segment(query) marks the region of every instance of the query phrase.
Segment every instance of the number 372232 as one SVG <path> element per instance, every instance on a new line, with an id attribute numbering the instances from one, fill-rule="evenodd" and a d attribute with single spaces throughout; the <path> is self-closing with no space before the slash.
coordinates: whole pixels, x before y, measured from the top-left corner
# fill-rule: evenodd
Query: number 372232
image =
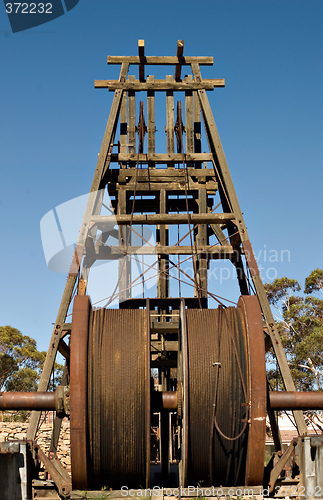
<path id="1" fill-rule="evenodd" d="M 6 12 L 9 14 L 15 13 L 14 14 L 20 13 L 23 14 L 52 14 L 52 3 L 29 3 L 31 4 L 25 3 L 6 3 Z"/>

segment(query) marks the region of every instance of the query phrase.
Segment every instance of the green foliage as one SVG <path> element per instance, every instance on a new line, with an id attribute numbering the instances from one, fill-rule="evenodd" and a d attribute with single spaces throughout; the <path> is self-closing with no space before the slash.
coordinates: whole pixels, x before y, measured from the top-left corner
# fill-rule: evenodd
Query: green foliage
<path id="1" fill-rule="evenodd" d="M 323 270 L 317 268 L 306 278 L 305 283 L 305 290 L 304 290 L 307 294 L 320 291 L 322 294 L 323 292 Z"/>
<path id="2" fill-rule="evenodd" d="M 10 326 L 0 326 L 0 391 L 33 391 L 37 389 L 38 382 L 45 359 L 47 353 L 38 351 L 36 341 L 28 336 L 24 336 L 20 331 Z M 58 381 L 62 367 L 56 364 L 56 377 Z"/>
<path id="3" fill-rule="evenodd" d="M 306 278 L 304 291 L 307 296 L 301 295 L 294 295 L 294 292 L 301 291 L 301 287 L 296 280 L 283 277 L 265 285 L 269 302 L 274 306 L 279 313 L 277 325 L 295 383 L 298 390 L 311 390 L 316 389 L 323 390 L 323 300 L 309 293 L 323 293 L 323 270 L 317 269 Z M 269 377 L 274 388 L 281 388 L 282 382 L 278 368 L 272 368 L 269 372 Z M 274 363 L 275 359 L 272 350 L 268 355 L 268 361 Z"/>
<path id="4" fill-rule="evenodd" d="M 299 291 L 302 289 L 296 279 L 289 279 L 285 277 L 281 277 L 283 278 L 276 279 L 271 283 L 265 284 L 268 299 L 271 304 L 277 304 L 277 302 L 286 300 L 292 291 Z"/>

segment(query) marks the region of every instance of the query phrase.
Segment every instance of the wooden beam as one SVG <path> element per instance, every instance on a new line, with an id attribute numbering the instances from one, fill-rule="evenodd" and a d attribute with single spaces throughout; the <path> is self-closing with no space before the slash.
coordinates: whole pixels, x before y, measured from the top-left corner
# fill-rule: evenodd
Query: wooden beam
<path id="1" fill-rule="evenodd" d="M 184 41 L 182 40 L 178 40 L 177 49 L 177 57 L 179 61 L 182 60 L 183 56 L 184 45 Z M 175 80 L 178 81 L 180 80 L 181 76 L 181 63 L 177 63 L 175 69 Z"/>
<path id="2" fill-rule="evenodd" d="M 179 191 L 181 192 L 185 191 L 185 183 L 184 179 L 177 181 L 172 179 L 167 182 L 166 183 L 164 179 L 160 178 L 153 181 L 141 182 L 137 187 L 137 191 L 140 192 L 145 191 L 149 192 L 158 191 L 161 189 L 166 189 L 173 192 Z M 120 190 L 127 190 L 134 191 L 135 181 L 133 181 L 126 184 L 119 184 L 115 187 Z M 209 181 L 204 184 L 203 189 L 215 192 L 218 188 L 218 184 L 214 181 Z M 189 179 L 187 187 L 188 191 L 197 190 L 201 188 L 201 183 L 192 181 L 193 180 Z M 113 191 L 113 187 L 111 185 L 110 193 L 114 192 Z"/>
<path id="3" fill-rule="evenodd" d="M 225 79 L 213 79 L 203 80 L 200 82 L 194 82 L 188 83 L 185 81 L 176 81 L 156 80 L 149 83 L 148 81 L 132 80 L 128 79 L 126 82 L 122 83 L 115 80 L 95 80 L 95 88 L 100 89 L 109 89 L 110 91 L 114 91 L 118 89 L 138 91 L 145 91 L 149 90 L 158 91 L 164 91 L 171 90 L 175 91 L 196 90 L 212 90 L 216 87 L 225 88 Z"/>
<path id="4" fill-rule="evenodd" d="M 183 224 L 187 223 L 187 214 L 123 214 L 125 215 L 101 216 L 93 216 L 91 219 L 91 223 L 96 224 L 100 228 L 107 226 L 113 226 L 117 224 L 122 225 L 136 224 L 152 225 L 161 224 Z M 225 223 L 234 219 L 236 217 L 231 213 L 221 213 L 219 214 L 212 213 L 208 214 L 190 214 L 191 224 L 214 224 Z"/>
<path id="5" fill-rule="evenodd" d="M 185 115 L 186 149 L 186 153 L 191 154 L 194 152 L 193 139 L 193 103 L 192 90 L 187 90 L 185 93 Z M 189 87 L 192 82 L 192 76 L 188 75 L 185 79 L 185 84 L 186 82 Z M 188 165 L 191 167 L 193 165 Z"/>
<path id="6" fill-rule="evenodd" d="M 121 100 L 120 117 L 120 153 L 123 154 L 127 154 L 127 100 L 127 94 L 123 92 L 122 102 Z M 127 164 L 123 163 L 121 165 L 122 168 L 125 168 Z"/>
<path id="7" fill-rule="evenodd" d="M 105 260 L 122 258 L 126 255 L 192 255 L 192 250 L 191 246 L 171 246 L 160 244 L 156 244 L 156 246 L 128 246 L 126 249 L 122 246 L 102 246 L 95 250 L 95 256 L 92 257 L 97 260 Z M 215 259 L 224 258 L 230 258 L 234 251 L 232 246 L 229 245 L 225 246 L 204 246 L 196 245 L 196 252 L 205 258 Z"/>
<path id="8" fill-rule="evenodd" d="M 130 257 L 125 257 L 125 259 L 120 261 L 118 266 L 119 294 L 119 298 L 121 302 L 127 299 L 131 298 L 131 289 L 130 285 L 131 281 L 131 264 Z M 118 228 L 118 239 L 120 248 L 124 251 L 127 245 L 131 244 L 131 236 L 130 229 L 126 227 L 120 226 Z M 127 195 L 125 191 L 118 192 L 118 214 L 126 214 L 127 209 L 127 205 L 126 201 Z M 96 253 L 98 253 L 103 246 L 96 248 Z"/>
<path id="9" fill-rule="evenodd" d="M 213 57 L 197 56 L 188 56 L 180 58 L 180 59 L 176 56 L 145 56 L 145 65 L 174 65 L 178 64 L 185 65 L 189 65 L 195 62 L 201 65 L 213 65 Z M 127 63 L 131 65 L 137 64 L 135 65 L 143 64 L 139 56 L 108 56 L 107 61 L 108 64 L 118 64 Z"/>
<path id="10" fill-rule="evenodd" d="M 151 341 L 151 346 L 155 351 L 159 352 L 168 351 L 177 352 L 178 350 L 178 341 Z M 168 325 L 168 322 L 164 324 Z"/>
<path id="11" fill-rule="evenodd" d="M 165 248 L 171 248 L 167 246 L 169 245 L 168 236 L 168 225 L 164 224 L 160 224 L 156 236 L 157 243 L 157 247 L 164 250 L 157 253 L 159 256 L 158 260 L 159 268 L 159 273 L 157 283 L 157 298 L 165 298 L 169 296 L 169 278 L 168 273 L 169 263 L 169 259 L 164 257 L 162 254 L 167 254 L 171 252 L 165 252 Z M 167 192 L 165 189 L 161 189 L 159 193 L 159 214 L 161 214 L 164 219 L 167 214 L 166 206 L 167 204 Z"/>
<path id="12" fill-rule="evenodd" d="M 163 169 L 159 168 L 145 169 L 128 168 L 125 170 L 117 171 L 117 169 L 111 169 L 111 179 L 117 180 L 120 182 L 125 182 L 132 177 L 136 177 L 138 181 L 144 180 L 148 180 L 156 178 L 169 178 L 182 180 L 187 175 L 202 180 L 202 181 L 214 177 L 214 170 L 210 168 L 206 169 L 196 169 L 192 167 L 187 169 L 181 168 L 171 169 Z"/>
<path id="13" fill-rule="evenodd" d="M 194 153 L 201 153 L 202 149 L 201 148 L 201 114 L 199 98 L 196 90 L 193 93 L 193 109 L 194 123 L 193 127 L 194 137 Z M 196 162 L 194 167 L 198 169 L 201 168 L 201 163 Z"/>
<path id="14" fill-rule="evenodd" d="M 135 98 L 135 91 L 129 91 L 128 94 L 128 153 L 132 154 L 136 154 L 136 121 Z M 128 81 L 131 82 L 135 80 L 135 76 L 129 74 Z"/>
<path id="15" fill-rule="evenodd" d="M 166 90 L 166 123 L 167 145 L 167 154 L 174 154 L 174 96 L 172 90 Z M 172 75 L 168 75 L 166 78 L 166 82 L 172 82 Z"/>
<path id="16" fill-rule="evenodd" d="M 170 153 L 157 153 L 139 154 L 132 153 L 126 154 L 122 153 L 118 154 L 114 154 L 114 153 L 110 155 L 110 161 L 119 163 L 120 162 L 149 163 L 147 162 L 162 163 L 166 163 L 170 161 L 177 163 L 183 164 L 183 162 L 189 162 L 196 161 L 201 162 L 208 161 L 212 161 L 213 157 L 212 153 L 188 153 L 190 154 L 169 152 Z M 212 168 L 213 176 L 215 171 Z"/>
<path id="17" fill-rule="evenodd" d="M 63 339 L 60 339 L 60 341 L 58 347 L 59 352 L 63 355 L 65 359 L 69 361 L 70 359 L 70 348 L 65 342 Z"/>
<path id="18" fill-rule="evenodd" d="M 148 154 L 152 154 L 155 153 L 155 98 L 154 91 L 150 90 L 147 93 L 147 121 L 148 143 Z M 147 83 L 153 85 L 154 81 L 154 76 L 152 75 L 147 77 Z"/>
<path id="19" fill-rule="evenodd" d="M 202 297 L 206 298 L 208 289 L 207 284 L 207 258 L 203 255 L 199 255 L 197 261 L 198 270 L 199 290 L 196 292 Z M 208 233 L 206 224 L 199 224 L 197 233 L 196 238 L 197 247 L 202 247 L 208 245 Z M 199 214 L 204 216 L 207 212 L 207 192 L 205 188 L 198 189 Z M 211 249 L 212 254 L 212 249 L 221 248 L 212 246 Z"/>
<path id="20" fill-rule="evenodd" d="M 138 40 L 138 52 L 141 63 L 139 66 L 139 80 L 142 82 L 144 82 L 145 78 L 145 68 L 144 64 L 145 58 L 145 51 L 144 40 L 140 39 L 142 40 Z"/>
<path id="21" fill-rule="evenodd" d="M 295 448 L 297 444 L 297 438 L 294 438 L 291 442 L 290 444 L 276 463 L 272 469 L 270 473 L 269 490 L 270 493 L 274 490 L 276 482 L 278 479 L 281 473 L 287 462 L 292 455 L 295 451 Z"/>

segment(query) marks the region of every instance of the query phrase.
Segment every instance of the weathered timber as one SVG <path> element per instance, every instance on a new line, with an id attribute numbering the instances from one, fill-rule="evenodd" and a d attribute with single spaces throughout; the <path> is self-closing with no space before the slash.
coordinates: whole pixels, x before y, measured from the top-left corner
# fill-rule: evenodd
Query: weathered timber
<path id="1" fill-rule="evenodd" d="M 192 63 L 196 63 L 200 65 L 213 65 L 213 57 L 205 56 L 186 56 L 179 58 L 176 56 L 145 56 L 143 61 L 139 56 L 108 56 L 107 61 L 108 64 L 118 64 L 127 63 L 130 65 L 136 65 L 140 64 L 151 65 L 170 65 L 172 66 L 177 64 L 184 65 L 191 65 Z"/>
<path id="2" fill-rule="evenodd" d="M 122 246 L 102 246 L 95 250 L 95 260 L 115 259 L 120 258 L 126 255 L 183 255 L 191 255 L 192 251 L 191 246 L 169 246 L 161 244 L 156 244 L 156 246 L 129 246 L 125 248 Z M 196 253 L 202 255 L 211 259 L 228 258 L 233 254 L 233 249 L 231 245 L 223 246 L 200 246 L 198 244 L 195 248 Z"/>
<path id="3" fill-rule="evenodd" d="M 158 352 L 167 351 L 177 352 L 178 350 L 178 341 L 166 341 L 162 343 L 161 341 L 153 341 L 152 343 L 151 341 L 151 346 L 154 350 Z"/>
<path id="4" fill-rule="evenodd" d="M 157 169 L 142 169 L 138 170 L 138 172 L 136 168 L 128 168 L 125 170 L 119 171 L 116 169 L 110 171 L 110 179 L 118 179 L 119 182 L 125 181 L 128 178 L 137 176 L 137 180 L 139 181 L 143 179 L 147 180 L 154 178 L 169 177 L 174 180 L 183 178 L 188 175 L 190 177 L 194 177 L 205 181 L 205 178 L 214 178 L 214 169 L 196 169 L 192 167 L 188 167 L 187 169 L 182 168 L 170 169 L 172 170 L 159 168 Z"/>
<path id="5" fill-rule="evenodd" d="M 168 252 L 167 251 L 162 253 L 158 253 L 159 272 L 158 276 L 157 287 L 157 296 L 160 298 L 165 298 L 169 296 L 169 277 L 168 273 L 169 263 L 169 258 L 166 257 Z M 157 246 L 160 246 L 162 248 L 166 248 L 169 242 L 168 239 L 168 225 L 162 224 L 158 226 L 157 235 Z M 167 193 L 165 189 L 161 189 L 159 195 L 159 212 L 165 219 L 167 215 L 166 210 L 167 197 Z"/>
<path id="6" fill-rule="evenodd" d="M 125 257 L 119 264 L 118 270 L 119 290 L 120 296 L 120 300 L 123 301 L 131 297 L 131 292 L 129 287 L 131 280 L 131 263 L 129 257 Z M 120 225 L 118 228 L 118 236 L 119 244 L 125 252 L 127 245 L 131 245 L 131 233 L 129 232 L 129 228 L 126 228 Z M 126 214 L 127 212 L 126 192 L 123 191 L 118 193 L 118 204 L 117 206 L 118 214 Z M 99 251 L 100 246 L 97 250 Z"/>
<path id="7" fill-rule="evenodd" d="M 193 105 L 194 127 L 194 150 L 195 154 L 201 154 L 202 149 L 201 148 L 201 113 L 200 104 L 197 92 L 195 90 L 193 93 Z M 201 168 L 201 164 L 196 161 L 195 166 L 196 170 L 197 169 Z M 200 161 L 208 161 L 204 159 L 203 159 Z"/>
<path id="8" fill-rule="evenodd" d="M 177 47 L 177 52 L 176 57 L 177 55 L 178 60 L 180 60 L 183 58 L 184 42 L 183 40 L 178 40 Z M 180 80 L 181 76 L 181 66 L 183 66 L 179 63 L 177 63 L 175 69 L 175 80 L 178 81 Z"/>
<path id="9" fill-rule="evenodd" d="M 145 79 L 145 72 L 144 63 L 145 49 L 144 40 L 140 39 L 139 41 L 138 39 L 138 53 L 139 57 L 142 62 L 139 66 L 139 79 L 142 83 Z"/>
<path id="10" fill-rule="evenodd" d="M 128 94 L 128 153 L 135 154 L 136 152 L 136 125 L 135 102 L 135 94 L 133 91 L 129 91 Z M 132 75 L 129 75 L 129 81 L 132 81 L 136 78 Z"/>
<path id="11" fill-rule="evenodd" d="M 167 145 L 167 151 L 168 155 L 174 153 L 174 95 L 172 90 L 167 90 L 166 95 L 166 123 Z M 170 82 L 173 76 L 169 75 L 166 78 L 166 82 Z"/>
<path id="12" fill-rule="evenodd" d="M 127 154 L 125 153 L 113 153 L 109 156 L 110 162 L 123 162 L 146 163 L 150 162 L 159 163 L 167 163 L 171 161 L 177 163 L 182 164 L 187 162 L 196 161 L 201 162 L 206 161 L 211 162 L 213 157 L 212 153 L 179 153 L 169 152 L 167 153 L 142 153 L 138 154 L 132 153 Z M 214 176 L 214 169 L 213 174 Z"/>
<path id="13" fill-rule="evenodd" d="M 199 83 L 193 82 L 189 84 L 185 81 L 175 81 L 171 82 L 166 80 L 159 80 L 142 82 L 139 80 L 130 81 L 130 79 L 122 83 L 115 80 L 95 80 L 95 88 L 100 89 L 107 89 L 110 91 L 114 91 L 118 89 L 137 91 L 137 92 L 150 90 L 157 91 L 164 91 L 171 90 L 176 91 L 197 90 L 202 89 L 210 91 L 214 90 L 214 88 L 221 88 L 225 87 L 225 79 L 213 79 L 203 80 Z"/>
<path id="14" fill-rule="evenodd" d="M 114 226 L 115 224 L 124 225 L 129 225 L 131 221 L 133 224 L 145 224 L 149 225 L 164 224 L 183 224 L 187 223 L 187 214 L 132 214 L 118 215 L 120 214 L 112 216 L 95 216 L 91 217 L 91 222 L 95 224 L 100 228 L 107 226 Z M 196 224 L 212 224 L 224 223 L 228 221 L 234 220 L 235 216 L 231 213 L 211 213 L 207 214 L 190 214 L 191 223 Z"/>
<path id="15" fill-rule="evenodd" d="M 153 89 L 147 92 L 147 115 L 148 147 L 148 154 L 155 154 L 155 98 Z M 154 76 L 148 76 L 146 81 L 150 84 L 154 84 Z"/>
<path id="16" fill-rule="evenodd" d="M 200 254 L 197 260 L 198 271 L 199 287 L 198 292 L 200 297 L 207 297 L 207 258 L 203 255 Z M 207 224 L 198 224 L 198 233 L 196 239 L 197 243 L 197 247 L 202 247 L 206 245 L 208 241 L 207 232 Z M 202 188 L 198 190 L 199 212 L 200 215 L 207 213 L 207 190 Z M 226 248 L 220 245 L 220 247 L 211 246 L 210 252 L 215 249 Z M 229 254 L 224 253 L 228 259 Z M 221 252 L 219 249 L 219 255 Z"/>
<path id="17" fill-rule="evenodd" d="M 120 110 L 120 153 L 128 155 L 127 154 L 128 147 L 127 144 L 127 97 L 126 93 L 123 93 Z M 126 167 L 126 162 L 120 162 L 121 169 Z M 110 161 L 113 161 L 111 157 L 110 155 Z"/>
<path id="18" fill-rule="evenodd" d="M 180 181 L 176 181 L 176 179 L 171 179 L 167 182 L 162 178 L 156 178 L 148 182 L 142 182 L 138 183 L 137 188 L 138 193 L 141 191 L 158 191 L 161 189 L 166 189 L 173 192 L 180 192 L 185 191 L 185 178 L 181 179 Z M 121 190 L 129 190 L 133 191 L 134 187 L 136 183 L 135 179 L 127 184 L 118 184 L 117 188 Z M 202 186 L 199 182 L 194 182 L 189 178 L 187 182 L 187 187 L 188 191 L 197 190 Z M 215 191 L 217 188 L 217 183 L 214 181 L 209 181 L 204 184 L 204 189 L 211 191 Z M 113 191 L 112 186 L 110 192 L 111 194 Z"/>
<path id="19" fill-rule="evenodd" d="M 193 105 L 192 82 L 192 75 L 187 75 L 184 82 L 188 85 L 189 89 L 185 93 L 185 117 L 186 125 L 185 123 L 186 139 L 186 153 L 190 154 L 194 152 L 193 133 Z M 191 167 L 193 165 L 187 165 Z"/>

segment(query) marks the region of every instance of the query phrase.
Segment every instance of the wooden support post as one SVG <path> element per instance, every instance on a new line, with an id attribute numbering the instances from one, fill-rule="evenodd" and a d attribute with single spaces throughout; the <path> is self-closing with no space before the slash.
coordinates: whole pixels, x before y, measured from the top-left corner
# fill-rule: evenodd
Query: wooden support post
<path id="1" fill-rule="evenodd" d="M 190 154 L 194 152 L 193 131 L 193 102 L 192 91 L 185 91 L 185 121 L 186 143 L 186 153 Z M 185 81 L 188 83 L 192 82 L 192 77 L 193 76 L 189 75 L 185 77 Z M 187 163 L 187 168 L 192 168 L 194 163 Z"/>
<path id="2" fill-rule="evenodd" d="M 197 260 L 198 282 L 199 288 L 198 292 L 198 296 L 205 298 L 207 297 L 207 271 L 208 261 L 206 258 L 202 258 L 202 256 L 198 256 Z M 207 213 L 207 194 L 206 189 L 202 188 L 198 190 L 199 213 L 203 214 Z M 198 246 L 204 245 L 208 245 L 207 226 L 206 224 L 201 224 L 198 226 L 197 243 Z"/>
<path id="3" fill-rule="evenodd" d="M 119 260 L 118 268 L 119 278 L 119 302 L 123 302 L 131 297 L 131 291 L 130 287 L 131 279 L 131 257 L 126 255 L 127 245 L 131 246 L 131 236 L 130 229 L 126 227 L 120 225 L 118 226 L 119 238 L 119 244 L 123 250 L 124 254 L 123 258 Z M 127 192 L 123 190 L 118 192 L 118 214 L 126 214 L 127 211 L 126 206 L 126 202 Z"/>
<path id="4" fill-rule="evenodd" d="M 155 95 L 154 91 L 147 91 L 147 120 L 148 142 L 148 153 L 155 153 Z M 150 83 L 154 81 L 154 76 L 148 76 L 146 81 Z"/>
<path id="5" fill-rule="evenodd" d="M 135 92 L 129 90 L 128 93 L 128 152 L 131 154 L 136 154 L 136 121 L 135 98 Z M 130 82 L 135 80 L 135 76 L 129 74 L 128 81 Z"/>
<path id="6" fill-rule="evenodd" d="M 276 412 L 272 410 L 267 411 L 271 428 L 275 449 L 276 452 L 284 450 L 283 449 L 283 445 L 281 436 L 278 424 L 277 412 Z M 269 396 L 270 388 L 269 383 L 267 380 L 267 400 L 269 400 Z"/>
<path id="7" fill-rule="evenodd" d="M 287 391 L 295 391 L 295 386 L 289 368 L 287 360 L 275 323 L 267 298 L 266 294 L 256 263 L 247 231 L 227 163 L 211 109 L 205 90 L 198 90 L 201 107 L 205 122 L 211 151 L 214 156 L 217 176 L 220 177 L 224 194 L 227 198 L 227 202 L 236 216 L 237 226 L 245 252 L 247 264 L 248 264 L 261 308 L 265 318 L 276 356 L 285 386 Z M 294 414 L 299 433 L 304 434 L 308 431 L 302 411 L 295 411 Z M 195 81 L 199 82 L 201 79 L 200 69 L 198 63 L 192 63 L 192 70 Z"/>
<path id="8" fill-rule="evenodd" d="M 169 278 L 168 273 L 169 263 L 169 259 L 166 255 L 158 256 L 159 266 L 159 272 L 157 288 L 158 290 L 158 298 L 167 298 L 169 295 Z M 159 231 L 157 232 L 156 239 L 158 243 L 163 246 L 168 246 L 168 225 L 159 225 Z M 165 189 L 161 189 L 160 192 L 160 209 L 159 207 L 160 214 L 166 214 L 167 192 Z"/>
<path id="9" fill-rule="evenodd" d="M 144 64 L 145 56 L 145 51 L 144 40 L 138 40 L 138 52 L 140 60 L 139 71 L 139 80 L 142 82 L 146 81 L 145 80 L 145 68 Z"/>
<path id="10" fill-rule="evenodd" d="M 92 260 L 87 258 L 88 251 L 87 246 L 87 242 L 91 243 L 89 244 L 91 249 L 94 245 L 94 241 L 96 240 L 97 228 L 93 226 L 93 227 L 89 228 L 86 237 L 85 235 L 84 248 L 84 260 L 81 272 L 81 280 L 84 284 L 79 287 L 78 292 L 79 295 L 85 295 L 88 279 L 90 268 L 94 262 Z M 95 204 L 93 208 L 93 215 L 99 215 L 101 211 L 102 204 L 104 195 L 104 189 L 97 190 Z M 90 194 L 89 200 L 95 194 Z"/>
<path id="11" fill-rule="evenodd" d="M 210 226 L 216 237 L 220 245 L 224 245 L 228 244 L 229 240 L 229 239 L 224 233 L 221 228 L 219 224 L 212 224 L 211 222 Z M 211 213 L 211 209 L 209 207 L 208 209 L 208 213 Z"/>
<path id="12" fill-rule="evenodd" d="M 174 95 L 173 91 L 169 90 L 166 93 L 166 123 L 167 145 L 167 154 L 174 154 Z M 173 79 L 172 75 L 168 75 L 166 78 L 166 82 L 171 82 Z M 175 164 L 171 164 L 172 168 Z"/>
<path id="13" fill-rule="evenodd" d="M 193 107 L 194 123 L 193 127 L 194 139 L 194 152 L 200 154 L 202 150 L 201 147 L 201 115 L 200 104 L 198 95 L 196 91 L 194 91 L 193 94 Z M 195 168 L 201 168 L 201 163 L 199 162 L 195 162 Z"/>
<path id="14" fill-rule="evenodd" d="M 127 154 L 127 120 L 127 94 L 123 93 L 121 104 L 120 117 L 120 150 L 119 154 Z M 127 166 L 125 162 L 121 162 L 120 164 L 121 168 L 126 168 L 126 165 Z"/>
<path id="15" fill-rule="evenodd" d="M 193 104 L 192 91 L 185 91 L 185 120 L 186 142 L 186 153 L 193 153 L 194 149 L 193 142 Z M 192 77 L 193 76 L 189 75 L 185 77 L 185 81 L 189 83 L 192 81 Z"/>
<path id="16" fill-rule="evenodd" d="M 177 58 L 180 60 L 183 56 L 184 45 L 184 41 L 182 40 L 178 40 L 177 49 Z M 177 63 L 175 69 L 175 81 L 180 81 L 181 77 L 181 63 Z"/>
<path id="17" fill-rule="evenodd" d="M 53 428 L 50 445 L 49 448 L 49 452 L 54 454 L 55 456 L 57 451 L 60 431 L 63 418 L 56 415 L 53 424 Z M 68 373 L 67 362 L 65 362 L 62 379 L 60 384 L 61 386 L 65 386 L 69 385 L 69 377 Z"/>

